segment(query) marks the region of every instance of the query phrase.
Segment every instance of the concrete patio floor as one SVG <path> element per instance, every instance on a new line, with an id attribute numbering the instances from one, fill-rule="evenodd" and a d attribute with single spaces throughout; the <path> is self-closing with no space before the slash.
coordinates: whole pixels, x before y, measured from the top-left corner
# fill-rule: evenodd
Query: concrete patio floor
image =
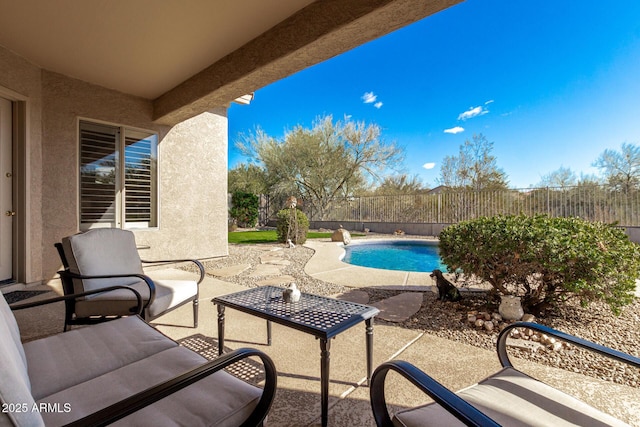
<path id="1" fill-rule="evenodd" d="M 262 350 L 273 359 L 278 370 L 278 390 L 269 418 L 269 426 L 320 426 L 320 353 L 319 342 L 311 336 L 276 324 L 273 325 L 273 344 L 266 346 L 266 326 L 263 320 L 230 309 L 226 310 L 226 348 L 254 347 Z M 411 362 L 451 389 L 458 390 L 480 380 L 500 368 L 495 352 L 440 338 L 432 335 L 387 324 L 379 324 L 374 327 L 374 366 L 391 359 L 401 359 Z M 331 353 L 329 426 L 374 426 L 369 400 L 369 389 L 366 384 L 365 329 L 363 323 L 339 335 L 332 342 Z M 614 384 L 578 374 L 516 359 L 514 363 L 524 371 L 632 425 L 640 426 L 640 389 Z M 200 324 L 197 330 L 189 327 L 192 318 L 190 306 L 185 306 L 154 321 L 160 331 L 177 340 L 199 334 L 216 339 L 217 335 L 216 309 L 210 301 L 213 297 L 245 289 L 243 286 L 208 277 L 200 286 Z M 27 340 L 62 331 L 64 306 L 60 302 L 44 308 L 37 308 L 15 313 L 23 338 Z M 387 382 L 387 395 L 389 403 L 398 408 L 418 405 L 429 400 L 407 382 L 390 372 Z M 334 258 L 327 256 L 324 271 L 322 257 L 310 263 L 308 273 L 317 278 L 336 277 L 342 274 L 335 270 Z M 190 273 L 179 270 L 153 271 L 153 275 L 175 278 L 195 277 Z M 380 277 L 376 275 L 369 278 L 378 281 Z M 408 285 L 406 280 L 396 285 Z M 35 298 L 46 298 L 46 293 Z"/>

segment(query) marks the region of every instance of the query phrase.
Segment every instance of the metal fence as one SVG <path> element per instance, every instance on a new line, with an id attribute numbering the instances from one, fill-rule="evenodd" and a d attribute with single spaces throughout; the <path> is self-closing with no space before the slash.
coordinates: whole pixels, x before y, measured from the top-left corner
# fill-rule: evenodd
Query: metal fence
<path id="1" fill-rule="evenodd" d="M 640 226 L 640 192 L 636 191 L 630 194 L 595 186 L 579 186 L 577 187 L 522 189 L 499 191 L 453 191 L 449 190 L 430 194 L 352 197 L 335 200 L 323 209 L 317 209 L 311 204 L 302 204 L 302 208 L 311 221 L 337 221 L 419 223 L 452 223 L 484 216 L 491 216 L 499 214 L 547 214 L 551 216 L 570 217 L 579 217 L 587 220 L 614 223 L 623 226 Z"/>

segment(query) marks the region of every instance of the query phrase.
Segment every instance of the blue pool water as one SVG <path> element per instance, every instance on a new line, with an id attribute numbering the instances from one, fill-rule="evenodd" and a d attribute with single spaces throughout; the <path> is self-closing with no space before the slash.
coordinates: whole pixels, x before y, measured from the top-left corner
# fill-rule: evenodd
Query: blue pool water
<path id="1" fill-rule="evenodd" d="M 430 272 L 437 268 L 445 272 L 448 268 L 442 262 L 440 258 L 437 242 L 421 241 L 390 241 L 386 242 L 353 243 L 344 247 L 346 254 L 342 261 L 355 265 L 382 269 L 423 272 Z"/>

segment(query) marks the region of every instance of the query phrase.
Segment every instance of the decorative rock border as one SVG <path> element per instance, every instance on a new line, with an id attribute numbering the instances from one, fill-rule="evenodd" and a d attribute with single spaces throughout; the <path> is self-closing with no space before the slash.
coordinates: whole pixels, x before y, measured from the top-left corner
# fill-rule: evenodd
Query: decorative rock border
<path id="1" fill-rule="evenodd" d="M 506 326 L 515 322 L 504 320 L 500 314 L 496 312 L 491 313 L 482 311 L 469 311 L 467 315 L 466 323 L 472 327 L 479 329 L 484 329 L 487 333 L 499 332 L 503 330 Z M 534 343 L 538 343 L 550 350 L 555 351 L 561 351 L 566 344 L 554 338 L 527 328 L 516 328 L 510 332 L 509 337 L 515 340 L 519 340 L 530 341 Z M 521 320 L 527 322 L 535 322 L 536 320 L 532 314 L 525 314 Z M 536 347 L 517 345 L 519 347 L 531 348 L 535 349 Z"/>

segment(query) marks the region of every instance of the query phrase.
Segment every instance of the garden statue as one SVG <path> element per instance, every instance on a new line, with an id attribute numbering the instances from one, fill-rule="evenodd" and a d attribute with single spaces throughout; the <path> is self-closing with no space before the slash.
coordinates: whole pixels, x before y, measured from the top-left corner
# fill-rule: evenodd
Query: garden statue
<path id="1" fill-rule="evenodd" d="M 521 320 L 524 314 L 524 311 L 522 307 L 520 297 L 509 295 L 502 295 L 501 298 L 501 302 L 499 306 L 498 311 L 504 320 L 514 320 L 516 321 Z"/>
<path id="2" fill-rule="evenodd" d="M 301 294 L 300 290 L 297 287 L 295 283 L 291 283 L 283 292 L 283 301 L 286 303 L 293 302 L 297 302 L 300 300 Z"/>

